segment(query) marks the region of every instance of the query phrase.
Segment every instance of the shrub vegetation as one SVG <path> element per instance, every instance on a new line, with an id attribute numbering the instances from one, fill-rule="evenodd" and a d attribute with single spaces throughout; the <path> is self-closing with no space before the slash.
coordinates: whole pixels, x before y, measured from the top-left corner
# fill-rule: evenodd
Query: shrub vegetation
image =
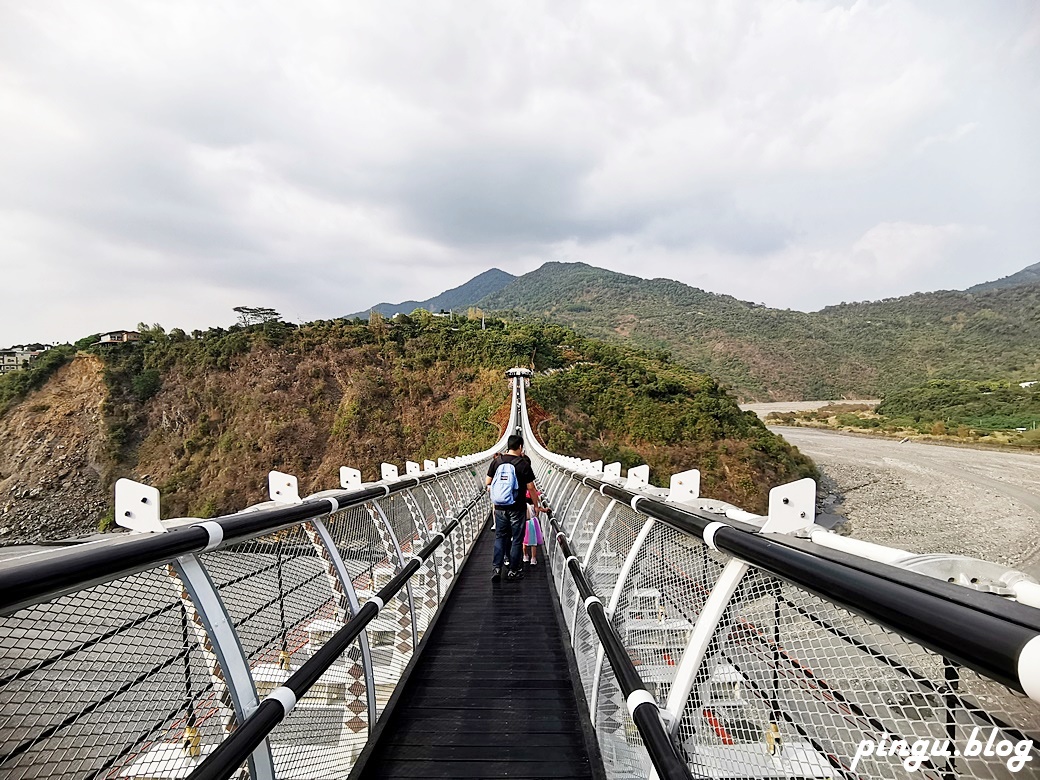
<path id="1" fill-rule="evenodd" d="M 274 468 L 299 475 L 302 490 L 326 489 L 340 464 L 356 466 L 372 479 L 382 461 L 419 460 L 482 450 L 497 441 L 507 400 L 503 370 L 514 365 L 531 366 L 537 373 L 529 394 L 549 418 L 538 428 L 547 445 L 559 452 L 631 466 L 648 462 L 655 483 L 666 484 L 671 472 L 700 467 L 704 494 L 763 512 L 771 486 L 816 473 L 810 461 L 766 429 L 753 413 L 743 413 L 715 381 L 672 362 L 665 351 L 644 352 L 590 340 L 560 325 L 493 318 L 441 318 L 419 309 L 410 315 L 387 319 L 375 314 L 368 320 L 327 320 L 296 326 L 273 320 L 191 333 L 140 324 L 140 343 L 88 347 L 103 359 L 109 394 L 103 410 L 109 431 L 110 479 L 129 473 L 146 474 L 163 492 L 164 507 L 173 514 L 229 512 L 259 500 L 266 471 Z"/>

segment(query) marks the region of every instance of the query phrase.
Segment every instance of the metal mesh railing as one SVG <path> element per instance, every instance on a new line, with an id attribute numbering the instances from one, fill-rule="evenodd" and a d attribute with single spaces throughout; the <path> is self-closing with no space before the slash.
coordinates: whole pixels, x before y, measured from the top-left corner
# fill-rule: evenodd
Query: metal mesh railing
<path id="1" fill-rule="evenodd" d="M 789 534 L 806 528 L 777 516 L 731 521 L 728 506 L 646 486 L 645 475 L 615 478 L 616 473 L 539 449 L 524 419 L 514 417 L 509 428 L 523 427 L 540 485 L 557 514 L 545 524 L 546 554 L 608 777 L 803 778 L 1003 778 L 1040 776 L 1040 609 L 940 581 L 871 558 L 836 552 Z M 481 483 L 489 452 L 421 472 L 217 519 L 0 563 L 0 778 L 346 777 L 464 563 L 489 508 Z"/>
<path id="2" fill-rule="evenodd" d="M 178 577 L 163 566 L 24 609 L 4 620 L 0 632 L 3 666 L 0 676 L 0 767 L 5 778 L 97 777 L 116 776 L 165 733 L 183 736 L 191 728 L 202 738 L 219 739 L 226 725 L 223 688 L 211 672 L 211 658 L 193 630 L 193 622 L 182 601 Z"/>
<path id="3" fill-rule="evenodd" d="M 156 534 L 100 542 L 4 562 L 0 567 L 3 598 L 0 622 L 0 776 L 7 778 L 175 778 L 192 773 L 268 699 L 283 700 L 286 682 L 322 651 L 394 577 L 407 570 L 411 575 L 305 691 L 242 766 L 229 768 L 223 776 L 266 778 L 347 776 L 468 554 L 489 507 L 475 474 L 482 474 L 490 455 L 480 454 L 426 473 L 316 496 L 290 508 L 266 504 L 246 512 Z"/>
<path id="4" fill-rule="evenodd" d="M 915 775 L 934 779 L 1040 777 L 1040 609 L 852 555 L 841 556 L 807 541 L 790 540 L 766 517 L 756 518 L 717 501 L 690 501 L 637 479 L 619 480 L 588 463 L 548 453 L 533 440 L 528 447 L 544 497 L 555 513 L 545 532 L 550 565 L 608 778 L 646 778 L 655 772 L 612 664 L 604 658 L 603 636 L 594 630 L 574 576 L 575 564 L 600 601 L 641 682 L 657 704 L 675 750 L 695 778 L 906 778 Z M 751 522 L 730 521 L 726 511 Z"/>

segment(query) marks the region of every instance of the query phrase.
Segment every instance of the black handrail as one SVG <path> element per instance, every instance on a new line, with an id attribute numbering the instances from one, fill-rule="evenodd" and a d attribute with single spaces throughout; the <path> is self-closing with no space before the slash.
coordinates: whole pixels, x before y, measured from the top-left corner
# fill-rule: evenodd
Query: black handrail
<path id="1" fill-rule="evenodd" d="M 716 548 L 811 593 L 873 621 L 957 663 L 970 668 L 1021 693 L 1025 693 L 1019 674 L 1018 658 L 1026 644 L 1040 636 L 1037 616 L 1026 607 L 1002 600 L 982 609 L 978 606 L 979 594 L 961 594 L 962 588 L 919 575 L 863 560 L 854 566 L 836 556 L 820 556 L 768 535 L 748 532 L 746 524 L 720 523 L 711 540 Z M 692 509 L 682 508 L 554 463 L 551 465 L 604 495 L 635 506 L 639 512 L 704 541 L 705 528 L 719 521 L 719 515 Z"/>
<path id="2" fill-rule="evenodd" d="M 329 491 L 320 498 L 311 498 L 295 504 L 228 515 L 161 533 L 136 535 L 99 544 L 82 545 L 54 552 L 23 557 L 0 566 L 0 615 L 8 615 L 24 607 L 48 601 L 68 593 L 127 576 L 172 561 L 181 556 L 205 551 L 211 543 L 211 534 L 201 523 L 216 523 L 223 531 L 222 546 L 273 532 L 329 513 L 333 502 L 341 510 L 424 484 L 450 472 L 446 471 L 407 476 L 392 484 L 379 484 L 348 491 Z"/>
<path id="3" fill-rule="evenodd" d="M 774 541 L 787 547 L 805 552 L 815 558 L 821 558 L 889 580 L 902 586 L 916 589 L 946 600 L 958 603 L 977 611 L 988 613 L 1003 620 L 1009 620 L 1040 633 L 1040 611 L 1019 603 L 943 581 L 915 572 L 818 545 L 806 539 L 784 535 L 774 537 Z M 637 496 L 640 503 L 640 512 L 666 523 L 672 527 L 703 540 L 703 530 L 707 523 L 720 521 L 720 515 L 666 503 L 608 482 L 553 464 L 553 467 L 570 474 L 587 486 L 599 490 L 605 495 L 630 505 Z M 760 529 L 747 523 L 725 519 L 726 525 L 756 535 Z"/>
<path id="4" fill-rule="evenodd" d="M 397 593 L 433 552 L 483 498 L 485 491 L 482 487 L 468 503 L 443 530 L 434 534 L 430 542 L 418 553 L 410 558 L 382 589 L 363 605 L 355 616 L 285 681 L 282 688 L 288 689 L 294 699 L 298 702 L 342 654 L 376 616 L 383 605 Z M 254 712 L 229 736 L 188 776 L 190 780 L 224 780 L 232 776 L 238 768 L 286 716 L 291 709 L 278 696 L 269 696 L 262 701 Z"/>
<path id="5" fill-rule="evenodd" d="M 599 639 L 626 701 L 630 701 L 633 693 L 643 692 L 642 701 L 631 708 L 631 715 L 659 777 L 665 780 L 692 780 L 692 775 L 686 762 L 679 757 L 663 722 L 660 709 L 642 681 L 628 652 L 609 619 L 602 603 L 587 579 L 560 525 L 550 511 L 550 522 L 557 531 L 557 540 L 586 611 Z"/>

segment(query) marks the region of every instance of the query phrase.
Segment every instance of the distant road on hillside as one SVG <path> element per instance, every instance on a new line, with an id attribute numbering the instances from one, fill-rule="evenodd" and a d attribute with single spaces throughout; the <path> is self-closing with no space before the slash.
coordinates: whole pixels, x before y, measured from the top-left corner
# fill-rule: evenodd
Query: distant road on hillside
<path id="1" fill-rule="evenodd" d="M 771 426 L 771 430 L 811 457 L 845 497 L 845 512 L 851 521 L 855 537 L 920 553 L 951 553 L 980 558 L 1022 569 L 1040 579 L 1040 455 L 898 441 L 815 429 Z"/>

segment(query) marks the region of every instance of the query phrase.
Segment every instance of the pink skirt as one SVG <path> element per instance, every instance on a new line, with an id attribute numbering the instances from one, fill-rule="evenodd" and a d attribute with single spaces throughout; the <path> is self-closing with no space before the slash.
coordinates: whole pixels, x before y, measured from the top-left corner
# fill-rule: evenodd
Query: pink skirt
<path id="1" fill-rule="evenodd" d="M 523 545 L 528 546 L 536 546 L 544 543 L 540 522 L 536 516 L 527 520 Z"/>

